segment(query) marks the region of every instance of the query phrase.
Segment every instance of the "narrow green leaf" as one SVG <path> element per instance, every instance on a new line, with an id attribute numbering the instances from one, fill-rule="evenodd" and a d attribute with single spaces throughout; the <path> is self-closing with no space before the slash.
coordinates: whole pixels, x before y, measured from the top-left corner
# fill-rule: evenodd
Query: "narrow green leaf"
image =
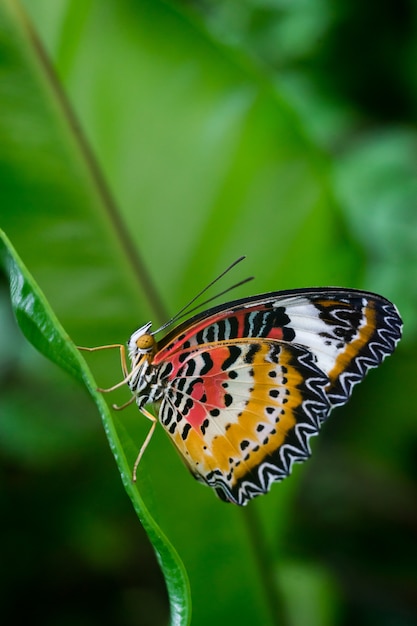
<path id="1" fill-rule="evenodd" d="M 108 407 L 101 394 L 96 391 L 97 385 L 83 358 L 61 325 L 41 291 L 23 263 L 4 232 L 0 229 L 0 262 L 9 280 L 12 307 L 19 326 L 26 338 L 45 356 L 60 366 L 85 385 L 95 402 L 100 413 L 110 446 L 117 463 L 125 489 L 131 500 L 138 516 L 152 543 L 166 580 L 170 600 L 172 625 L 184 626 L 190 622 L 191 605 L 188 580 L 180 558 L 173 547 L 150 514 L 131 478 L 131 469 Z"/>

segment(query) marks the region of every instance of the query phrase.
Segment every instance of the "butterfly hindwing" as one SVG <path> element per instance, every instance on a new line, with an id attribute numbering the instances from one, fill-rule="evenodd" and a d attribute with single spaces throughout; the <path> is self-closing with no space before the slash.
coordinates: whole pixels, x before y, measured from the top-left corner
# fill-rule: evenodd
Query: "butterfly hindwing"
<path id="1" fill-rule="evenodd" d="M 215 488 L 219 496 L 241 505 L 255 495 L 267 492 L 273 482 L 281 480 L 291 472 L 292 463 L 304 461 L 310 454 L 308 441 L 318 430 L 331 408 L 325 392 L 328 379 L 314 363 L 309 351 L 301 347 L 274 341 L 240 340 L 232 342 L 224 342 L 182 351 L 171 362 L 172 368 L 165 382 L 165 391 L 159 412 L 160 421 L 169 434 L 193 473 L 198 479 Z"/>

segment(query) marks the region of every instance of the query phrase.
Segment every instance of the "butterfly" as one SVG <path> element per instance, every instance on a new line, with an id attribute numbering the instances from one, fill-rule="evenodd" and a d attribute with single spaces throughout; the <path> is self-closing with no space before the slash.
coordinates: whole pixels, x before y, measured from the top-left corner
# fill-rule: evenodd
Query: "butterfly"
<path id="1" fill-rule="evenodd" d="M 138 456 L 133 472 L 134 480 L 140 459 L 159 421 L 196 479 L 212 488 L 222 500 L 244 506 L 252 499 L 269 491 L 273 483 L 281 481 L 291 473 L 293 465 L 307 460 L 310 455 L 309 439 L 317 434 L 333 408 L 347 403 L 354 386 L 364 378 L 369 369 L 376 367 L 393 352 L 401 337 L 402 323 L 397 307 L 385 298 L 371 292 L 332 287 L 278 291 L 231 301 L 200 312 L 179 325 L 157 342 L 151 321 L 134 332 L 126 345 L 131 366 L 127 367 L 124 346 L 117 345 L 121 350 L 124 380 L 109 391 L 127 382 L 133 395 L 131 399 L 153 423 Z M 145 408 L 150 404 L 157 405 L 157 419 Z"/>

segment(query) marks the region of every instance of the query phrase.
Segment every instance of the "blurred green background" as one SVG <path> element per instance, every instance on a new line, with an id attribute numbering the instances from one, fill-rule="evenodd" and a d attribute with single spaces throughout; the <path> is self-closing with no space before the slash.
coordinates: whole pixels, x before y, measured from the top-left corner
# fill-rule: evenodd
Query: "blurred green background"
<path id="1" fill-rule="evenodd" d="M 412 1 L 362 3 L 350 0 L 250 0 L 166 2 L 155 0 L 0 1 L 0 222 L 74 341 L 80 346 L 124 342 L 135 328 L 151 319 L 162 323 L 238 255 L 249 256 L 230 281 L 254 274 L 257 280 L 233 293 L 233 297 L 293 287 L 336 285 L 374 290 L 395 301 L 405 320 L 404 338 L 395 355 L 356 389 L 348 405 L 334 413 L 313 446 L 313 459 L 243 511 L 222 503 L 190 477 L 163 432 L 156 433 L 141 464 L 139 485 L 143 498 L 182 557 L 190 578 L 194 625 L 239 623 L 302 626 L 407 626 L 417 624 L 417 412 L 415 407 L 417 271 L 417 5 Z M 161 625 L 170 620 L 166 590 L 154 553 L 125 493 L 94 405 L 78 384 L 38 354 L 21 336 L 11 313 L 6 279 L 0 285 L 1 614 L 6 622 L 29 620 L 32 625 Z M 88 359 L 99 385 L 108 386 L 121 379 L 117 354 L 98 353 Z M 118 417 L 140 447 L 149 426 L 133 406 Z M 129 395 L 121 390 L 110 401 L 123 402 Z"/>

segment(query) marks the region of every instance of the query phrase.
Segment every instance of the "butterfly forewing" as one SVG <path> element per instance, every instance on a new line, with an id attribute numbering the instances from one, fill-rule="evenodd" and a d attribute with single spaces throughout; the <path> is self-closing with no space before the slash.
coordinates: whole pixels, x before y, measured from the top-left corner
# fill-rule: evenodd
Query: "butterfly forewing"
<path id="1" fill-rule="evenodd" d="M 402 323 L 396 307 L 387 300 L 378 295 L 366 292 L 336 288 L 321 289 L 317 288 L 272 293 L 237 301 L 218 307 L 197 316 L 166 337 L 160 345 L 160 351 L 156 356 L 155 363 L 168 358 L 171 353 L 191 346 L 231 339 L 251 337 L 280 340 L 304 346 L 312 352 L 319 366 L 329 377 L 328 394 L 333 406 L 345 403 L 351 394 L 353 385 L 362 380 L 368 370 L 379 365 L 385 357 L 393 352 L 401 336 Z"/>
<path id="2" fill-rule="evenodd" d="M 158 387 L 161 400 L 159 418 L 192 472 L 198 479 L 214 488 L 222 499 L 244 505 L 252 498 L 269 490 L 272 483 L 280 480 L 290 473 L 293 463 L 305 460 L 309 454 L 309 438 L 316 433 L 332 408 L 347 401 L 355 384 L 362 380 L 368 370 L 379 365 L 384 357 L 392 353 L 401 335 L 401 320 L 395 306 L 380 296 L 361 291 L 326 288 L 271 293 L 228 303 L 199 314 L 175 329 L 159 343 L 152 365 L 158 373 Z"/>

